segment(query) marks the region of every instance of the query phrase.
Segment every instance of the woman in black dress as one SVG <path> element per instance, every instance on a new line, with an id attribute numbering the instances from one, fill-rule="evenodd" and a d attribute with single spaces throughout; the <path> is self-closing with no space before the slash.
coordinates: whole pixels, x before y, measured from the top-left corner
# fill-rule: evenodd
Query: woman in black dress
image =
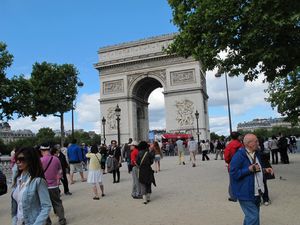
<path id="1" fill-rule="evenodd" d="M 149 145 L 144 141 L 143 141 L 139 143 L 138 147 L 139 153 L 137 157 L 137 161 L 136 161 L 139 168 L 138 178 L 141 185 L 141 193 L 143 196 L 144 204 L 146 204 L 151 201 L 150 200 L 150 196 L 152 192 L 151 187 L 152 182 L 156 187 L 154 176 L 154 172 L 151 167 L 153 163 L 154 157 L 154 153 L 149 151 Z"/>
<path id="2" fill-rule="evenodd" d="M 120 172 L 119 168 L 120 168 L 122 164 L 121 163 L 122 158 L 121 157 L 121 150 L 119 146 L 118 147 L 117 142 L 116 140 L 112 140 L 111 143 L 111 145 L 108 152 L 108 163 L 107 161 L 108 172 L 112 172 L 113 174 L 113 183 L 119 183 L 120 181 Z M 116 178 L 117 175 L 117 180 Z"/>

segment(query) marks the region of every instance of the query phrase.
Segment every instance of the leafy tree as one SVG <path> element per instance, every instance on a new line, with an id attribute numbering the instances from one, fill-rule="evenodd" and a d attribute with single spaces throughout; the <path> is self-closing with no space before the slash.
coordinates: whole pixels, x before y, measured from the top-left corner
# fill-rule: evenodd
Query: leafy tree
<path id="1" fill-rule="evenodd" d="M 100 145 L 101 143 L 101 135 L 95 134 L 91 139 L 91 144 L 95 144 Z"/>
<path id="2" fill-rule="evenodd" d="M 13 55 L 10 54 L 6 48 L 7 48 L 6 44 L 2 42 L 0 42 L 0 120 L 1 120 L 6 117 L 6 118 L 10 118 L 11 116 L 6 111 L 7 106 L 8 108 L 8 102 L 9 104 L 8 98 L 11 93 L 9 86 L 10 83 L 8 78 L 6 76 L 6 69 L 12 65 L 13 59 Z"/>
<path id="3" fill-rule="evenodd" d="M 15 76 L 11 79 L 9 83 L 10 93 L 6 100 L 8 100 L 6 104 L 5 111 L 6 115 L 16 115 L 19 117 L 24 117 L 32 115 L 33 105 L 33 98 L 32 85 L 30 79 L 27 79 L 22 75 L 18 76 Z M 6 118 L 12 119 L 12 117 L 8 117 Z"/>
<path id="4" fill-rule="evenodd" d="M 42 115 L 43 116 L 52 115 L 56 116 L 60 118 L 61 128 L 61 146 L 64 142 L 64 113 L 70 111 L 73 106 L 73 101 L 75 100 L 77 93 L 78 76 L 78 72 L 74 65 L 70 64 L 63 64 L 61 65 L 44 62 L 40 63 L 34 63 L 31 76 L 32 92 L 33 101 L 31 113 L 32 118 L 34 119 L 38 116 Z"/>
<path id="5" fill-rule="evenodd" d="M 300 66 L 296 70 L 288 74 L 288 76 L 284 78 L 277 77 L 272 83 L 270 83 L 268 88 L 265 92 L 269 93 L 269 97 L 266 100 L 272 104 L 270 105 L 274 108 L 277 107 L 277 111 L 283 116 L 287 116 L 287 120 L 291 122 L 294 126 L 295 124 L 299 123 L 300 113 Z"/>
<path id="6" fill-rule="evenodd" d="M 0 154 L 1 152 L 0 156 L 2 154 L 7 154 L 7 147 L 4 143 L 2 139 L 0 137 Z"/>
<path id="7" fill-rule="evenodd" d="M 37 140 L 38 144 L 47 143 L 52 143 L 56 142 L 54 140 L 55 135 L 54 131 L 50 128 L 46 127 L 47 128 L 43 128 L 39 129 L 38 133 L 36 135 Z"/>
<path id="8" fill-rule="evenodd" d="M 272 81 L 277 77 L 284 77 L 296 69 L 300 61 L 300 1 L 270 0 L 239 0 L 168 0 L 173 12 L 173 22 L 179 29 L 179 33 L 176 37 L 174 42 L 168 48 L 168 53 L 175 53 L 181 56 L 187 57 L 192 56 L 196 59 L 201 61 L 205 69 L 213 70 L 217 65 L 223 68 L 233 76 L 243 74 L 245 80 L 254 80 L 260 72 L 266 76 L 266 81 Z M 219 54 L 226 51 L 227 58 L 221 58 Z"/>
<path id="9" fill-rule="evenodd" d="M 7 146 L 8 150 L 10 151 L 14 148 L 31 147 L 36 146 L 37 144 L 37 138 L 35 137 L 29 137 L 31 138 L 26 138 L 22 139 L 12 142 L 8 143 Z"/>
<path id="10" fill-rule="evenodd" d="M 88 132 L 74 131 L 74 137 L 77 141 L 78 144 L 84 143 L 87 144 L 91 144 L 91 139 Z M 66 139 L 67 142 L 70 143 L 71 143 L 72 139 L 72 135 L 69 135 Z"/>

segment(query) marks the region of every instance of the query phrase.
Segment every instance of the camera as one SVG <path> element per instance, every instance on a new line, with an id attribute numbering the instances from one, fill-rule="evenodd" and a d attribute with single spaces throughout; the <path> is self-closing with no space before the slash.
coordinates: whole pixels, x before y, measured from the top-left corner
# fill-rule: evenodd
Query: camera
<path id="1" fill-rule="evenodd" d="M 256 165 L 259 165 L 256 163 L 254 164 L 253 165 L 253 172 L 256 173 L 261 171 L 260 166 L 257 170 Z"/>

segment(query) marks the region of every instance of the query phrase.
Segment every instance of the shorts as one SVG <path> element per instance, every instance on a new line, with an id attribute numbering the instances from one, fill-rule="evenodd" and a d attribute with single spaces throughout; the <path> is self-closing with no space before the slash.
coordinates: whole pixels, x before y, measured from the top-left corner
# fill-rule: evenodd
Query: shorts
<path id="1" fill-rule="evenodd" d="M 155 155 L 154 161 L 155 160 L 157 162 L 159 162 L 161 160 L 161 156 L 159 155 Z"/>
<path id="2" fill-rule="evenodd" d="M 70 171 L 71 173 L 76 172 L 83 172 L 83 170 L 82 163 L 70 163 Z"/>

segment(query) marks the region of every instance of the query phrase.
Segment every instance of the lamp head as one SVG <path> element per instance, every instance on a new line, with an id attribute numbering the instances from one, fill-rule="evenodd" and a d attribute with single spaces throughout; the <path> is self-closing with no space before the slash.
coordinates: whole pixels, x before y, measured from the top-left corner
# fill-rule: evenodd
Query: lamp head
<path id="1" fill-rule="evenodd" d="M 77 84 L 78 87 L 83 87 L 84 85 L 85 84 L 81 81 L 80 80 Z"/>
<path id="2" fill-rule="evenodd" d="M 195 113 L 196 119 L 200 118 L 199 117 L 199 113 L 197 109 Z"/>
<path id="3" fill-rule="evenodd" d="M 119 106 L 117 104 L 115 111 L 117 117 L 119 117 L 121 113 L 121 110 Z"/>
<path id="4" fill-rule="evenodd" d="M 102 124 L 105 125 L 106 121 L 105 117 L 103 116 L 102 120 Z"/>

